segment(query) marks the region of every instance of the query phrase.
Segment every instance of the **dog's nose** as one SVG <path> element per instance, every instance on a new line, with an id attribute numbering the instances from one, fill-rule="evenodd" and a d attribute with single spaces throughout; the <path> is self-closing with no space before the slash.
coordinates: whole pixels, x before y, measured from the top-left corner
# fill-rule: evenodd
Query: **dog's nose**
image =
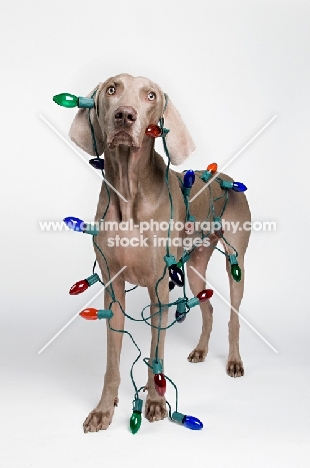
<path id="1" fill-rule="evenodd" d="M 129 106 L 120 106 L 115 112 L 114 116 L 115 124 L 118 126 L 123 126 L 127 127 L 133 125 L 137 118 L 137 113 L 135 109 L 133 107 Z"/>

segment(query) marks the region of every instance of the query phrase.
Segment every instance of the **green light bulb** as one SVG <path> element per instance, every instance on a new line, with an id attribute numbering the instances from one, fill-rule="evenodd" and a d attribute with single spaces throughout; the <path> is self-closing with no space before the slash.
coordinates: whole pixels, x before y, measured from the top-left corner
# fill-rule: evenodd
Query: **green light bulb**
<path id="1" fill-rule="evenodd" d="M 141 416 L 143 404 L 142 400 L 136 397 L 134 401 L 133 402 L 133 411 L 132 415 L 130 419 L 130 429 L 133 434 L 137 433 L 140 428 L 141 424 Z"/>
<path id="2" fill-rule="evenodd" d="M 130 429 L 133 434 L 136 434 L 140 428 L 141 424 L 141 420 L 142 420 L 141 416 L 141 412 L 137 411 L 133 411 L 132 415 L 130 419 Z"/>
<path id="3" fill-rule="evenodd" d="M 236 282 L 239 282 L 241 279 L 241 270 L 238 264 L 234 264 L 232 265 L 231 266 L 231 274 L 233 278 Z"/>
<path id="4" fill-rule="evenodd" d="M 68 108 L 72 108 L 78 106 L 78 104 L 79 100 L 77 96 L 67 93 L 63 93 L 53 96 L 53 101 L 57 104 L 64 107 Z"/>

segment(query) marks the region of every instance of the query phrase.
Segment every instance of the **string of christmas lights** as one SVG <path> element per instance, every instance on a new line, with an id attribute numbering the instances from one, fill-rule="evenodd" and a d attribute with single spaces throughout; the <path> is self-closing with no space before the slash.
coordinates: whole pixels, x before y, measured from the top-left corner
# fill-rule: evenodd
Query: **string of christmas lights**
<path id="1" fill-rule="evenodd" d="M 166 399 L 169 410 L 169 419 L 186 427 L 193 430 L 203 429 L 203 424 L 199 419 L 178 412 L 178 393 L 177 386 L 163 371 L 163 362 L 158 355 L 158 348 L 161 331 L 168 329 L 177 323 L 182 323 L 191 309 L 200 303 L 209 300 L 214 292 L 210 289 L 203 290 L 195 297 L 188 299 L 186 295 L 184 266 L 190 257 L 191 253 L 195 250 L 195 246 L 189 251 L 184 250 L 182 257 L 177 261 L 174 256 L 170 255 L 169 242 L 166 243 L 165 267 L 162 275 L 155 284 L 155 292 L 158 302 L 144 307 L 141 312 L 141 319 L 137 319 L 126 313 L 121 304 L 116 298 L 111 280 L 110 269 L 104 253 L 96 242 L 96 236 L 99 232 L 96 226 L 86 223 L 81 219 L 70 216 L 63 220 L 73 231 L 91 234 L 94 246 L 103 257 L 108 273 L 109 285 L 106 289 L 110 295 L 111 299 L 108 309 L 87 308 L 80 312 L 80 316 L 87 320 L 97 320 L 106 319 L 110 330 L 128 335 L 139 352 L 131 367 L 130 375 L 135 392 L 132 413 L 129 423 L 130 431 L 134 434 L 139 431 L 142 419 L 143 400 L 139 398 L 140 391 L 146 389 L 142 387 L 138 389 L 133 376 L 133 368 L 141 357 L 141 351 L 131 334 L 126 330 L 117 330 L 112 327 L 110 321 L 113 316 L 112 305 L 117 303 L 125 317 L 135 321 L 142 321 L 152 327 L 157 329 L 157 343 L 154 358 L 143 358 L 144 363 L 153 370 L 154 384 L 157 394 L 163 397 L 166 393 L 167 379 L 174 388 L 176 393 L 175 402 L 175 410 L 173 413 L 170 405 Z M 228 243 L 224 236 L 224 232 L 221 225 L 221 219 L 227 203 L 229 190 L 240 192 L 247 190 L 246 186 L 240 182 L 225 181 L 219 177 L 215 177 L 224 192 L 221 196 L 213 199 L 210 185 L 208 186 L 210 195 L 210 205 L 207 220 L 212 216 L 214 222 L 218 223 L 219 228 L 213 232 L 236 252 L 230 255 L 216 247 L 214 247 L 226 256 L 231 265 L 231 275 L 235 281 L 241 281 L 241 271 L 237 260 L 238 254 L 235 248 Z M 68 93 L 63 93 L 53 97 L 54 102 L 61 106 L 69 108 L 75 107 L 88 108 L 88 119 L 91 131 L 93 145 L 96 156 L 88 162 L 96 169 L 101 170 L 108 198 L 108 203 L 100 221 L 104 220 L 110 204 L 110 192 L 104 177 L 104 160 L 99 157 L 94 131 L 90 116 L 90 109 L 95 107 L 94 97 L 97 92 L 97 88 L 90 98 L 78 97 Z M 165 138 L 170 130 L 164 127 L 164 118 L 160 117 L 159 125 L 149 125 L 144 133 L 151 138 L 162 138 L 165 153 L 168 159 L 165 176 L 170 205 L 170 219 L 174 218 L 173 202 L 170 190 L 169 181 L 170 157 Z M 183 288 L 183 296 L 171 303 L 161 304 L 157 288 L 166 275 L 168 269 L 169 276 L 169 291 L 177 286 Z M 178 175 L 186 210 L 186 222 L 194 222 L 195 218 L 189 212 L 189 195 L 195 181 L 195 170 L 186 170 L 182 181 Z M 96 264 L 95 260 L 92 275 L 74 284 L 70 289 L 69 294 L 74 295 L 82 293 L 97 282 L 104 284 L 95 270 Z M 161 327 L 162 311 L 176 305 L 175 320 L 165 327 Z M 208 182 L 217 173 L 217 164 L 212 162 L 200 176 L 204 182 Z M 224 205 L 220 216 L 215 217 L 214 203 L 222 197 L 224 201 Z M 143 312 L 153 304 L 159 309 L 146 318 Z M 159 315 L 158 326 L 148 323 L 155 315 Z M 199 232 L 202 239 L 210 235 L 212 231 L 205 233 Z M 170 223 L 166 237 L 170 238 Z M 136 286 L 125 292 L 136 289 Z M 166 100 L 165 109 L 167 104 L 167 95 Z"/>

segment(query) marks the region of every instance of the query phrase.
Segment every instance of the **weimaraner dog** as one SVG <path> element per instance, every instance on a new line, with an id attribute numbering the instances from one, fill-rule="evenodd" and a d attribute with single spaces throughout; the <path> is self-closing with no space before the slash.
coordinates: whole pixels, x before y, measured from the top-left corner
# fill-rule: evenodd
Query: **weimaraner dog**
<path id="1" fill-rule="evenodd" d="M 95 155 L 89 117 L 92 123 L 99 156 L 104 153 L 105 165 L 105 178 L 127 201 L 123 200 L 114 190 L 110 190 L 110 202 L 105 221 L 133 221 L 133 225 L 151 221 L 170 221 L 170 202 L 166 179 L 166 162 L 154 149 L 154 139 L 146 135 L 145 130 L 151 124 L 158 124 L 160 118 L 164 116 L 164 126 L 169 130 L 166 139 L 172 165 L 182 164 L 195 148 L 192 140 L 177 110 L 169 98 L 165 106 L 166 97 L 160 87 L 148 79 L 121 73 L 96 86 L 95 107 L 91 109 L 79 109 L 70 129 L 70 137 L 76 144 L 90 155 Z M 155 293 L 155 284 L 162 275 L 165 267 L 166 248 L 154 246 L 154 235 L 167 237 L 167 230 L 155 231 L 150 229 L 144 232 L 149 244 L 132 247 L 108 247 L 108 237 L 140 238 L 139 226 L 127 232 L 118 230 L 100 231 L 96 238 L 96 243 L 105 254 L 112 278 L 125 266 L 125 270 L 113 280 L 114 292 L 118 302 L 112 304 L 113 317 L 110 321 L 111 329 L 124 330 L 124 318 L 119 303 L 125 311 L 125 282 L 148 288 L 151 303 L 150 312 L 152 325 L 158 326 L 160 316 L 155 314 L 158 297 L 163 304 L 169 303 L 169 274 L 159 284 L 157 297 Z M 107 326 L 107 362 L 102 395 L 98 404 L 84 421 L 84 432 L 92 432 L 107 429 L 113 418 L 114 409 L 118 402 L 118 390 L 120 383 L 119 367 L 123 333 L 116 333 Z M 245 373 L 239 350 L 239 318 L 237 313 L 242 299 L 244 287 L 244 255 L 249 241 L 249 230 L 225 231 L 225 238 L 238 252 L 238 261 L 243 275 L 239 282 L 234 281 L 230 273 L 230 262 L 226 261 L 230 287 L 231 311 L 229 325 L 229 352 L 226 370 L 229 376 L 240 377 Z M 210 245 L 195 248 L 186 264 L 189 287 L 195 296 L 206 287 L 205 274 L 210 257 L 221 238 L 212 233 L 209 237 Z M 189 362 L 196 363 L 204 361 L 208 351 L 208 345 L 213 319 L 213 306 L 208 301 L 200 304 L 202 315 L 202 331 L 197 345 L 187 358 Z M 227 223 L 238 222 L 240 226 L 250 220 L 250 212 L 245 195 L 231 190 L 223 217 Z M 156 393 L 152 370 L 149 368 L 145 416 L 150 422 L 160 420 L 167 416 L 165 398 Z M 184 222 L 186 213 L 179 179 L 180 173 L 169 169 L 169 185 L 174 208 L 174 220 Z M 190 204 L 190 212 L 200 223 L 206 219 L 210 204 L 210 191 L 208 187 Z M 173 239 L 189 237 L 188 232 L 172 230 L 170 254 L 179 260 L 185 250 Z M 97 209 L 96 221 L 100 220 L 108 204 L 107 190 L 103 182 Z M 109 280 L 106 264 L 96 247 L 95 251 L 104 284 Z M 223 191 L 217 181 L 210 183 L 213 199 L 220 197 Z M 152 334 L 150 358 L 154 358 L 157 341 L 157 329 L 151 327 Z M 165 330 L 160 335 L 158 350 L 159 359 L 164 359 Z M 206 184 L 197 176 L 190 193 L 192 197 Z M 222 198 L 214 203 L 216 217 L 220 214 L 224 203 Z M 104 294 L 104 307 L 108 310 L 111 298 L 107 287 Z M 167 308 L 162 312 L 161 327 L 167 327 L 168 312 Z M 234 252 L 222 238 L 223 247 L 228 255 Z M 217 174 L 231 181 L 227 175 Z M 94 95 L 94 89 L 88 96 Z"/>

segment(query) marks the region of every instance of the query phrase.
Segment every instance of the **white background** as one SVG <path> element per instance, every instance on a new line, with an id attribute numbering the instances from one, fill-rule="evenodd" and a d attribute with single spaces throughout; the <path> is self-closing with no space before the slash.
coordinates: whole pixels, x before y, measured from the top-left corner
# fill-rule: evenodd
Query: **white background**
<path id="1" fill-rule="evenodd" d="M 308 245 L 309 225 L 307 197 L 309 193 L 310 3 L 305 1 L 205 1 L 70 1 L 43 2 L 31 0 L 6 3 L 1 16 L 1 217 L 1 434 L 1 464 L 6 467 L 115 466 L 148 466 L 273 467 L 310 466 L 306 444 L 310 437 L 309 380 L 309 262 Z M 150 77 L 166 91 L 179 109 L 196 143 L 197 150 L 184 167 L 201 168 L 214 161 L 221 167 L 275 114 L 277 118 L 234 162 L 226 172 L 246 184 L 253 220 L 272 220 L 277 222 L 277 232 L 253 232 L 246 259 L 246 289 L 240 313 L 278 350 L 277 355 L 244 323 L 241 329 L 241 351 L 246 373 L 242 379 L 231 379 L 224 373 L 228 348 L 227 337 L 228 306 L 214 296 L 214 327 L 206 363 L 191 365 L 185 359 L 197 343 L 201 323 L 199 311 L 194 310 L 184 323 L 173 328 L 167 336 L 166 370 L 179 387 L 181 412 L 198 416 L 204 423 L 204 431 L 192 432 L 165 420 L 151 425 L 145 419 L 137 436 L 127 430 L 133 394 L 128 372 L 136 353 L 129 339 L 125 339 L 121 368 L 120 404 L 107 432 L 84 435 L 81 423 L 100 398 L 105 362 L 105 323 L 89 323 L 77 318 L 40 356 L 37 351 L 98 291 L 98 284 L 80 296 L 70 297 L 67 292 L 73 283 L 90 275 L 94 257 L 90 237 L 72 233 L 40 232 L 38 221 L 59 220 L 71 214 L 88 220 L 94 216 L 101 180 L 39 117 L 40 112 L 65 136 L 76 111 L 64 109 L 52 103 L 52 95 L 65 91 L 84 96 L 106 77 L 123 72 Z M 228 285 L 222 255 L 215 253 L 210 266 L 209 280 L 228 299 Z M 149 299 L 143 288 L 128 295 L 127 311 L 136 316 Z M 148 356 L 150 330 L 145 325 L 127 325 L 142 348 L 143 356 Z M 135 374 L 139 386 L 146 382 L 146 368 L 140 363 Z M 174 393 L 168 388 L 168 399 L 173 403 Z M 103 299 L 99 298 L 92 305 L 100 307 Z"/>

